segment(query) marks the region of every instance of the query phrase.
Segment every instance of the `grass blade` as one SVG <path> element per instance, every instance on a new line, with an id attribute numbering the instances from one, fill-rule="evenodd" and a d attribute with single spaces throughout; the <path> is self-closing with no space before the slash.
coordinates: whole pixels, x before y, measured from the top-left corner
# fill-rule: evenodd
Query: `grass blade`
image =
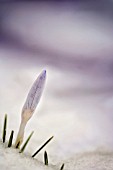
<path id="1" fill-rule="evenodd" d="M 11 147 L 12 145 L 13 138 L 14 132 L 12 129 L 10 136 L 8 144 L 8 147 Z"/>
<path id="2" fill-rule="evenodd" d="M 48 155 L 46 151 L 44 153 L 44 161 L 45 165 L 48 165 Z"/>
<path id="3" fill-rule="evenodd" d="M 60 169 L 61 170 L 65 169 L 64 168 L 64 163 L 63 163 Z"/>
<path id="4" fill-rule="evenodd" d="M 53 136 L 47 140 L 36 152 L 31 156 L 34 157 L 47 145 L 51 140 L 52 140 L 54 136 Z"/>
<path id="5" fill-rule="evenodd" d="M 19 141 L 15 147 L 17 149 L 19 149 L 20 141 Z"/>
<path id="6" fill-rule="evenodd" d="M 32 136 L 34 132 L 34 131 L 30 133 L 32 134 L 30 134 L 25 142 L 22 147 L 19 153 L 22 153 L 25 149 Z"/>
<path id="7" fill-rule="evenodd" d="M 7 122 L 7 114 L 5 114 L 4 121 L 3 129 L 3 133 L 2 140 L 3 138 L 3 143 L 5 143 L 6 138 L 6 134 Z"/>

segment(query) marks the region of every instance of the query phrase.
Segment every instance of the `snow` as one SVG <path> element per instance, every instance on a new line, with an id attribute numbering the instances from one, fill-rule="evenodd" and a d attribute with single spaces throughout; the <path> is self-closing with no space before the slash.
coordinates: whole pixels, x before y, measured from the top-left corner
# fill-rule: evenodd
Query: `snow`
<path id="1" fill-rule="evenodd" d="M 51 165 L 50 164 L 47 168 L 42 162 L 40 162 L 37 160 L 30 157 L 30 155 L 19 154 L 19 151 L 13 148 L 8 148 L 1 143 L 0 144 L 0 168 L 3 170 L 9 169 L 12 170 L 18 170 L 22 169 L 29 170 L 34 169 L 34 170 L 38 169 L 43 170 L 51 170 L 56 169 L 55 166 Z"/>
<path id="2" fill-rule="evenodd" d="M 20 152 L 16 149 L 12 148 L 8 148 L 1 143 L 3 142 L 0 142 L 0 167 L 4 170 L 8 169 L 13 170 L 21 170 L 19 169 L 29 170 L 34 169 L 34 170 L 38 169 L 43 170 L 55 170 L 59 169 L 60 170 L 61 165 L 60 164 L 55 166 L 55 165 L 50 164 L 47 166 L 43 164 L 44 163 L 37 160 L 39 159 L 35 159 L 30 156 L 31 155 L 19 153 Z M 94 152 L 88 152 L 80 154 L 77 154 L 73 157 L 64 162 L 66 163 L 65 164 L 64 169 L 67 170 L 85 170 L 83 169 L 92 170 L 112 170 L 113 166 L 113 152 L 110 152 L 96 151 Z"/>
<path id="3" fill-rule="evenodd" d="M 113 152 L 104 152 L 94 151 L 96 152 L 92 152 L 80 154 L 77 155 L 71 159 L 69 159 L 66 163 L 65 169 L 74 170 L 85 170 L 83 169 L 92 170 L 112 170 L 113 166 Z"/>

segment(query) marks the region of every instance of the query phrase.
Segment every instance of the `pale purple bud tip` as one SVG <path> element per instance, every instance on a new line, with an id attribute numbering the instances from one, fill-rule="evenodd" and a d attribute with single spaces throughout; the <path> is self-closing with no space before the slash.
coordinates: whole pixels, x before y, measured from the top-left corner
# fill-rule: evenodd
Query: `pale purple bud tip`
<path id="1" fill-rule="evenodd" d="M 46 74 L 46 70 L 44 70 L 44 74 Z"/>
<path id="2" fill-rule="evenodd" d="M 40 79 L 45 79 L 46 77 L 46 70 L 43 70 L 40 75 Z"/>
<path id="3" fill-rule="evenodd" d="M 42 73 L 45 77 L 46 74 L 46 70 L 43 70 Z"/>

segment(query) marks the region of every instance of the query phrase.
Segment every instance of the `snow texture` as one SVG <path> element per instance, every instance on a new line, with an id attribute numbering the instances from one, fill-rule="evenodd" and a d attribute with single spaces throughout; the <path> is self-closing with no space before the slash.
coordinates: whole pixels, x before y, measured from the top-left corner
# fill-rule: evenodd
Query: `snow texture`
<path id="1" fill-rule="evenodd" d="M 49 164 L 49 166 L 46 166 L 41 162 L 36 159 L 31 158 L 31 156 L 30 155 L 20 154 L 19 155 L 18 150 L 11 148 L 10 149 L 5 146 L 1 143 L 0 144 L 0 169 L 5 170 L 9 169 L 10 170 L 21 170 L 19 169 L 29 170 L 33 169 L 34 170 L 40 169 L 41 170 L 60 170 L 60 164 L 56 166 L 54 165 Z M 83 169 L 92 170 L 112 170 L 113 168 L 113 152 L 102 152 L 97 151 L 93 152 L 88 152 L 80 154 L 74 155 L 76 156 L 66 161 L 65 162 L 64 170 L 85 170 Z"/>

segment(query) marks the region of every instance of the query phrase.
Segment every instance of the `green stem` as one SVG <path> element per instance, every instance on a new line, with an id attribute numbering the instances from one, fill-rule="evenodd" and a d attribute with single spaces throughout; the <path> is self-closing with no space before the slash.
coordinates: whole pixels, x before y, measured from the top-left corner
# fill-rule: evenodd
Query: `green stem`
<path id="1" fill-rule="evenodd" d="M 7 122 L 7 114 L 5 114 L 4 121 L 3 129 L 3 133 L 2 140 L 3 138 L 3 143 L 5 143 L 6 138 L 6 134 Z"/>
<path id="2" fill-rule="evenodd" d="M 48 165 L 48 155 L 46 151 L 44 153 L 44 161 L 45 165 Z"/>
<path id="3" fill-rule="evenodd" d="M 14 132 L 12 129 L 10 136 L 8 144 L 8 147 L 11 147 L 12 145 L 13 138 Z"/>
<path id="4" fill-rule="evenodd" d="M 25 142 L 22 147 L 19 153 L 22 153 L 25 149 L 28 143 L 32 136 L 34 132 L 35 131 L 31 132 L 31 134 L 30 134 Z"/>
<path id="5" fill-rule="evenodd" d="M 64 163 L 63 163 L 60 169 L 61 170 L 65 169 L 64 168 Z"/>
<path id="6" fill-rule="evenodd" d="M 34 157 L 47 145 L 51 140 L 52 140 L 54 136 L 53 136 L 47 140 L 36 152 L 31 156 Z"/>

